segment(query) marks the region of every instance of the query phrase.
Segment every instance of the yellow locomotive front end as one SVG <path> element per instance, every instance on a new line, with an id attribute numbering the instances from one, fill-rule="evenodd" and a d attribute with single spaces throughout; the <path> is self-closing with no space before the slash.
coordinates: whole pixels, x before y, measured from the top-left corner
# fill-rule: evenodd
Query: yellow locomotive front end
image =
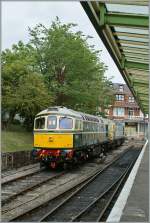
<path id="1" fill-rule="evenodd" d="M 65 158 L 67 160 L 71 158 L 73 154 L 73 122 L 74 124 L 73 118 L 61 115 L 53 114 L 45 114 L 43 115 L 39 115 L 35 118 L 34 125 L 34 146 L 33 155 L 39 159 L 41 163 L 43 163 L 47 165 L 49 165 L 53 168 L 55 168 L 58 163 L 64 162 Z"/>
<path id="2" fill-rule="evenodd" d="M 64 148 L 68 149 L 69 148 L 73 148 L 73 134 L 71 133 L 69 133 L 65 130 L 71 130 L 73 127 L 73 119 L 65 117 L 53 115 L 50 115 L 46 116 L 42 116 L 38 117 L 35 119 L 34 128 L 34 147 L 38 148 L 53 149 L 59 149 Z"/>

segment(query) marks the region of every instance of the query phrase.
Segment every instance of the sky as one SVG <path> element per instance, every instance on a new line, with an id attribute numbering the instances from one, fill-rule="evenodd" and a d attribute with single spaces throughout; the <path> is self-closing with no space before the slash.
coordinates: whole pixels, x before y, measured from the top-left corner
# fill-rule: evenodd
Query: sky
<path id="1" fill-rule="evenodd" d="M 83 34 L 94 37 L 88 40 L 89 44 L 94 45 L 96 50 L 102 50 L 101 55 L 101 61 L 103 61 L 108 68 L 105 74 L 108 78 L 112 77 L 112 82 L 125 83 L 120 73 L 100 38 L 96 32 L 94 28 L 84 10 L 79 2 L 75 1 L 66 2 L 60 1 L 19 1 L 3 1 L 2 4 L 2 50 L 7 48 L 11 48 L 12 44 L 17 43 L 20 39 L 26 44 L 29 40 L 28 27 L 33 27 L 40 22 L 46 26 L 50 26 L 52 21 L 58 16 L 63 23 L 74 23 L 79 24 L 75 31 L 79 30 L 83 32 Z"/>

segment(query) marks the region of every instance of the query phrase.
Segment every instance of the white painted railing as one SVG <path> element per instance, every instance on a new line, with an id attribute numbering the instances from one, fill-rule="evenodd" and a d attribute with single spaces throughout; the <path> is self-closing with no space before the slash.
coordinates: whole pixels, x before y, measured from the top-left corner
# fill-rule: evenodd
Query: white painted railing
<path id="1" fill-rule="evenodd" d="M 141 116 L 131 116 L 125 115 L 124 117 L 125 119 L 136 120 L 143 120 L 145 119 Z"/>

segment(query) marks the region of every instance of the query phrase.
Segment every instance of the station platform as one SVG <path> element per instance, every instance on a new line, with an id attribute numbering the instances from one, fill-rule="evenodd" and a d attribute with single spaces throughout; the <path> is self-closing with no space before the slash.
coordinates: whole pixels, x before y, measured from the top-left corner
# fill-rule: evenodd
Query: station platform
<path id="1" fill-rule="evenodd" d="M 129 176 L 127 181 L 124 186 L 112 210 L 106 221 L 107 222 L 149 222 L 149 149 L 148 142 L 146 142 L 134 166 Z"/>

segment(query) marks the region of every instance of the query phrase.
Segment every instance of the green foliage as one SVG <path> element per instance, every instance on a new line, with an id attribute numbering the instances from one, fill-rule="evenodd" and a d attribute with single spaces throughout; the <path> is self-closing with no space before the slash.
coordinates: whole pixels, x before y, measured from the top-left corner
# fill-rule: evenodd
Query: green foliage
<path id="1" fill-rule="evenodd" d="M 22 117 L 25 119 L 25 125 L 30 128 L 32 127 L 35 114 L 47 107 L 51 105 L 61 105 L 75 109 L 83 112 L 96 114 L 98 107 L 105 109 L 112 101 L 112 93 L 109 86 L 110 81 L 105 78 L 104 75 L 106 68 L 104 64 L 100 60 L 100 52 L 95 50 L 94 46 L 90 46 L 87 42 L 87 39 L 92 37 L 84 36 L 81 31 L 73 32 L 73 28 L 78 25 L 72 23 L 63 25 L 57 17 L 48 29 L 45 25 L 40 24 L 31 29 L 29 27 L 30 40 L 27 45 L 20 41 L 17 44 L 13 45 L 11 50 L 7 49 L 2 52 L 2 106 L 3 110 L 8 111 L 10 115 L 10 122 L 12 122 L 14 115 L 18 113 Z"/>
<path id="2" fill-rule="evenodd" d="M 9 118 L 8 123 L 12 123 L 14 117 L 17 113 L 21 115 L 27 122 L 27 128 L 33 125 L 33 117 L 41 110 L 50 105 L 52 100 L 44 83 L 43 76 L 37 73 L 38 69 L 35 62 L 34 55 L 34 50 L 29 44 L 25 45 L 21 42 L 19 42 L 18 45 L 13 45 L 12 50 L 5 50 L 2 54 L 2 109 L 9 112 Z M 28 123 L 31 123 L 30 126 Z"/>
<path id="3" fill-rule="evenodd" d="M 26 75 L 30 72 L 31 60 L 30 58 L 31 54 L 27 45 L 26 47 L 21 41 L 17 45 L 13 45 L 11 50 L 6 49 L 6 50 L 2 52 L 2 100 L 2 105 L 3 109 L 8 108 L 6 109 L 10 111 L 14 110 L 17 110 L 16 97 L 16 90 L 19 85 L 19 81 L 21 77 Z"/>
<path id="4" fill-rule="evenodd" d="M 34 73 L 33 73 L 23 77 L 21 77 L 19 82 L 19 86 L 17 89 L 16 93 L 18 97 L 17 96 L 16 102 L 18 106 L 18 110 L 21 117 L 25 117 L 25 121 L 27 127 L 28 125 L 28 129 L 33 128 L 33 120 L 35 115 L 40 111 L 47 107 L 51 104 L 52 99 L 49 95 L 47 90 L 45 87 L 43 78 L 41 75 Z"/>
<path id="5" fill-rule="evenodd" d="M 77 24 L 62 24 L 57 17 L 56 19 L 52 24 L 50 28 L 47 28 L 41 24 L 38 25 L 32 29 L 28 28 L 31 36 L 30 42 L 33 47 L 37 49 L 37 61 L 40 65 L 41 71 L 45 79 L 46 84 L 48 88 L 55 96 L 54 105 L 62 105 L 91 113 L 96 113 L 96 107 L 101 106 L 106 105 L 109 100 L 104 99 L 104 91 L 109 91 L 109 89 L 106 85 L 106 81 L 104 77 L 104 73 L 106 68 L 99 58 L 101 52 L 94 50 L 93 46 L 89 46 L 87 42 L 88 37 L 85 37 L 82 32 L 73 32 L 72 29 Z"/>

